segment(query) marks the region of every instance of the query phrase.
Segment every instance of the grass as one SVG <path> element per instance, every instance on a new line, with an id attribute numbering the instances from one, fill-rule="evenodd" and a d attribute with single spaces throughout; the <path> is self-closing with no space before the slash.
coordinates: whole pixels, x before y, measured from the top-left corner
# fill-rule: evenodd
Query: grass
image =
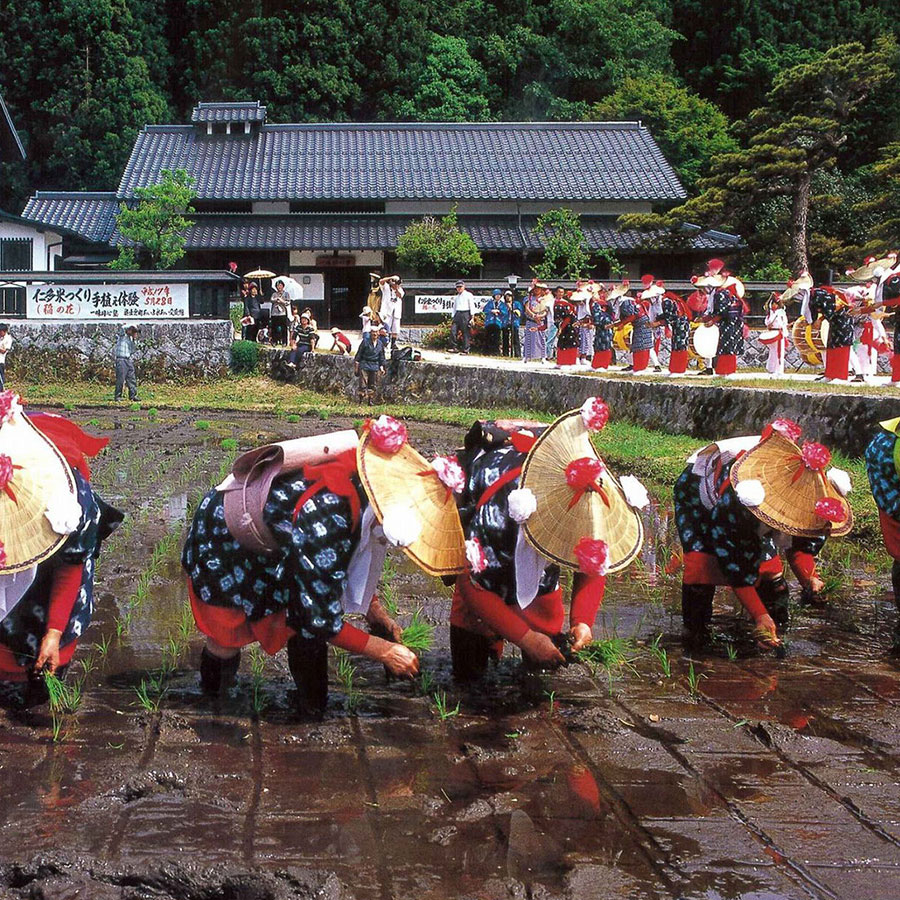
<path id="1" fill-rule="evenodd" d="M 196 429 L 200 431 L 206 431 L 210 430 L 211 426 L 211 422 L 207 420 L 196 420 L 194 424 Z"/>
<path id="2" fill-rule="evenodd" d="M 233 438 L 224 438 L 220 444 L 221 448 L 227 451 L 234 451 L 238 449 L 239 444 L 237 439 Z"/>
<path id="3" fill-rule="evenodd" d="M 423 610 L 419 607 L 412 615 L 409 623 L 402 631 L 402 643 L 417 654 L 430 650 L 434 642 L 435 627 L 423 619 Z"/>

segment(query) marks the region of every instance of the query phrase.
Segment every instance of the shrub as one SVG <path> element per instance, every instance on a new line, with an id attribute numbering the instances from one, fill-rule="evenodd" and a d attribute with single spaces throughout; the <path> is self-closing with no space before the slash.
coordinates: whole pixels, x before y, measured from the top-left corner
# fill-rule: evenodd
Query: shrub
<path id="1" fill-rule="evenodd" d="M 286 417 L 286 421 L 291 424 L 296 424 L 300 422 L 300 416 L 296 414 L 288 414 Z"/>
<path id="2" fill-rule="evenodd" d="M 259 346 L 256 342 L 240 340 L 234 342 L 231 347 L 231 364 L 232 370 L 236 373 L 252 373 L 256 371 L 259 359 Z"/>
<path id="3" fill-rule="evenodd" d="M 204 420 L 196 420 L 195 425 L 196 429 L 202 431 L 206 431 L 210 430 L 211 426 L 211 422 Z"/>
<path id="4" fill-rule="evenodd" d="M 238 446 L 238 441 L 234 438 L 226 438 L 221 441 L 221 449 L 228 451 L 232 451 L 237 450 Z"/>

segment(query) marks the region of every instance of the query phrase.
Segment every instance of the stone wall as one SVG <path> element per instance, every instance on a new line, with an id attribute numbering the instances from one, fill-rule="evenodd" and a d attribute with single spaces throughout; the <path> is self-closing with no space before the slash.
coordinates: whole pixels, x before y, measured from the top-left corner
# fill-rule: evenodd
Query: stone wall
<path id="1" fill-rule="evenodd" d="M 67 378 L 80 378 L 109 380 L 114 378 L 114 347 L 122 323 L 49 322 L 12 321 L 11 332 L 14 343 L 7 359 L 9 378 L 25 380 L 63 380 Z M 140 379 L 152 381 L 225 375 L 228 371 L 233 330 L 229 320 L 185 320 L 165 323 L 138 323 L 142 333 L 138 336 L 136 363 Z"/>
<path id="2" fill-rule="evenodd" d="M 868 397 L 853 393 L 816 393 L 773 388 L 709 387 L 693 383 L 688 379 L 663 383 L 551 372 L 546 370 L 518 371 L 417 362 L 399 364 L 394 378 L 389 370 L 381 385 L 381 396 L 387 401 L 427 402 L 476 408 L 516 409 L 556 414 L 581 405 L 587 397 L 600 394 L 610 405 L 613 417 L 667 433 L 685 433 L 704 440 L 759 432 L 763 425 L 777 416 L 788 416 L 803 426 L 805 434 L 854 457 L 861 455 L 879 421 L 900 414 L 900 397 Z M 320 392 L 356 397 L 357 386 L 352 359 L 319 355 L 308 356 L 295 371 L 285 365 L 286 352 L 272 354 L 271 371 L 272 376 Z"/>

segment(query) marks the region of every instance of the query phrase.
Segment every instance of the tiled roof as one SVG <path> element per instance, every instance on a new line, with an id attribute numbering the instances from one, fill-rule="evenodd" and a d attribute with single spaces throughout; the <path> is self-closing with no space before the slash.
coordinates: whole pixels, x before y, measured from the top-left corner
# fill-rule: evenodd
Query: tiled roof
<path id="1" fill-rule="evenodd" d="M 264 122 L 266 118 L 266 107 L 261 105 L 259 101 L 251 102 L 199 103 L 193 110 L 191 120 L 194 123 L 221 122 Z"/>
<path id="2" fill-rule="evenodd" d="M 11 115 L 1 95 L 0 96 L 0 160 L 5 159 L 19 158 L 23 160 L 26 158 L 26 152 L 13 122 Z"/>
<path id="3" fill-rule="evenodd" d="M 119 210 L 120 204 L 114 193 L 82 192 L 53 192 L 37 191 L 27 202 L 22 214 L 26 218 L 41 222 L 51 226 L 59 226 L 95 242 L 107 243 L 113 234 L 115 226 L 115 217 Z"/>
<path id="4" fill-rule="evenodd" d="M 647 129 L 634 122 L 613 123 L 338 124 L 264 125 L 248 136 L 208 135 L 191 126 L 146 126 L 138 136 L 117 191 L 120 198 L 132 198 L 136 188 L 158 182 L 160 169 L 186 169 L 194 179 L 199 199 L 258 200 L 380 200 L 407 199 L 588 201 L 676 201 L 685 198 L 684 190 Z"/>
<path id="5" fill-rule="evenodd" d="M 395 250 L 400 235 L 415 217 L 377 214 L 301 214 L 285 215 L 210 214 L 193 216 L 194 222 L 186 234 L 187 250 L 223 249 Z M 523 217 L 520 224 L 516 216 L 458 216 L 459 226 L 472 237 L 479 249 L 485 251 L 527 250 L 540 251 L 544 246 L 533 232 L 537 217 Z M 634 231 L 616 231 L 614 217 L 582 217 L 581 224 L 591 250 L 605 248 L 621 252 L 636 251 L 647 238 Z M 714 232 L 702 232 L 698 230 L 685 234 L 685 242 L 673 250 L 717 251 L 741 245 L 735 236 Z"/>

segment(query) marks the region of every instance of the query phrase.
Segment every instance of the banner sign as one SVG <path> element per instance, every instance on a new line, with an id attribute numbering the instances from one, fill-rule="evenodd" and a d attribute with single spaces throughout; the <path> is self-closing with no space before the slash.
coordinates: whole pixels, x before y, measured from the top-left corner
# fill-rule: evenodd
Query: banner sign
<path id="1" fill-rule="evenodd" d="M 414 299 L 414 310 L 416 314 L 443 314 L 452 316 L 454 309 L 456 294 L 436 296 L 423 295 L 417 294 Z M 475 295 L 473 312 L 480 312 L 491 297 Z"/>
<path id="2" fill-rule="evenodd" d="M 188 284 L 128 284 L 72 285 L 32 284 L 26 286 L 26 318 L 35 320 L 50 319 L 89 321 L 124 320 L 177 319 L 189 317 Z"/>

